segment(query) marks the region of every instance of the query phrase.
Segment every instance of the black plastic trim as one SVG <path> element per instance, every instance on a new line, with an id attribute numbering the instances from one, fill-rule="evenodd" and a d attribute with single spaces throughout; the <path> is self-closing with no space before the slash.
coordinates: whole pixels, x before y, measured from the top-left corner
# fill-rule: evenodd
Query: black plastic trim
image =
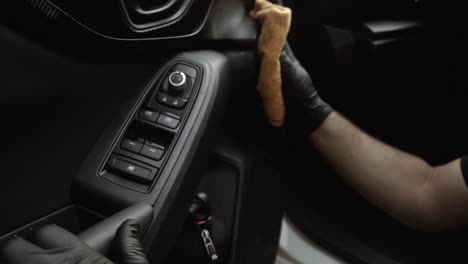
<path id="1" fill-rule="evenodd" d="M 163 34 L 159 32 L 167 27 L 156 27 L 144 29 L 139 29 L 132 26 L 130 21 L 124 22 L 125 28 L 119 28 L 119 35 L 110 32 L 105 32 L 100 28 L 85 22 L 85 19 L 76 15 L 77 12 L 82 15 L 86 12 L 82 10 L 76 11 L 83 8 L 83 4 L 81 0 L 81 6 L 73 5 L 74 2 L 68 3 L 72 6 L 66 6 L 63 2 L 59 2 L 56 0 L 43 0 L 45 1 L 58 12 L 59 12 L 67 17 L 72 21 L 76 23 L 92 33 L 101 37 L 113 40 L 126 41 L 135 41 L 154 40 L 173 39 L 188 38 L 197 35 L 204 27 L 208 19 L 213 4 L 213 0 L 208 0 L 209 2 L 206 9 L 207 9 L 204 16 L 198 17 L 200 20 L 195 27 L 188 31 L 177 30 L 172 27 L 172 32 L 179 31 L 181 32 L 175 34 L 166 32 Z M 116 2 L 126 17 L 125 10 L 120 3 Z M 175 23 L 170 23 L 166 26 L 173 25 Z M 181 16 L 180 19 L 185 16 Z M 192 22 L 187 24 L 193 24 Z"/>
<path id="2" fill-rule="evenodd" d="M 139 5 L 137 0 L 133 0 L 134 4 L 128 4 L 129 0 L 121 0 L 122 8 L 128 23 L 131 28 L 136 32 L 142 33 L 145 32 L 159 29 L 163 27 L 169 26 L 180 21 L 182 17 L 186 15 L 192 5 L 193 0 L 181 0 L 183 2 L 179 8 L 175 13 L 168 17 L 161 20 L 154 16 L 168 9 L 174 5 L 178 0 L 173 0 L 169 2 L 165 6 L 152 10 L 145 10 Z M 147 22 L 140 23 L 136 22 L 137 18 L 148 20 Z"/>
<path id="3" fill-rule="evenodd" d="M 105 215 L 110 215 L 134 203 L 143 202 L 153 205 L 155 217 L 146 237 L 145 245 L 153 244 L 151 252 L 156 260 L 151 262 L 158 263 L 168 254 L 170 246 L 175 242 L 175 233 L 182 225 L 193 194 L 200 179 L 204 165 L 207 160 L 207 153 L 213 143 L 213 139 L 226 106 L 227 94 L 230 90 L 231 80 L 230 68 L 227 57 L 220 53 L 211 51 L 186 52 L 177 56 L 162 68 L 150 84 L 142 91 L 138 97 L 130 100 L 127 105 L 123 107 L 118 121 L 112 123 L 95 146 L 85 161 L 76 177 L 72 187 L 73 199 L 83 206 Z M 136 115 L 145 98 L 151 91 L 155 84 L 164 73 L 164 69 L 175 61 L 181 60 L 199 65 L 203 70 L 204 74 L 198 94 L 185 124 L 173 149 L 173 153 L 167 160 L 165 167 L 151 192 L 147 193 L 136 192 L 116 185 L 97 176 L 100 167 L 104 160 L 107 152 L 116 141 L 128 120 Z"/>
<path id="4" fill-rule="evenodd" d="M 141 99 L 133 110 L 131 115 L 120 130 L 118 138 L 116 137 L 112 146 L 107 153 L 98 173 L 99 176 L 111 182 L 132 190 L 148 193 L 159 184 L 156 179 L 149 187 L 149 188 L 142 186 L 108 175 L 110 172 L 105 168 L 112 154 L 118 154 L 149 165 L 160 170 L 155 178 L 158 179 L 165 167 L 168 160 L 172 154 L 174 147 L 178 141 L 180 136 L 180 132 L 184 129 L 187 120 L 187 116 L 191 113 L 194 104 L 197 98 L 200 87 L 204 77 L 204 73 L 202 67 L 195 62 L 188 62 L 185 60 L 177 60 L 177 59 L 165 65 L 162 71 L 155 80 L 154 83 Z M 142 120 L 138 116 L 139 110 L 148 106 L 150 101 L 154 98 L 161 88 L 165 77 L 171 69 L 178 64 L 184 64 L 196 68 L 198 74 L 195 85 L 193 87 L 191 98 L 184 110 L 176 110 L 164 107 L 161 108 L 166 111 L 171 111 L 177 114 L 181 118 L 181 122 L 176 129 L 171 129 L 161 125 Z M 156 161 L 134 153 L 121 149 L 120 144 L 133 121 L 141 122 L 165 131 L 175 134 L 171 144 L 165 151 L 164 157 L 161 161 Z"/>

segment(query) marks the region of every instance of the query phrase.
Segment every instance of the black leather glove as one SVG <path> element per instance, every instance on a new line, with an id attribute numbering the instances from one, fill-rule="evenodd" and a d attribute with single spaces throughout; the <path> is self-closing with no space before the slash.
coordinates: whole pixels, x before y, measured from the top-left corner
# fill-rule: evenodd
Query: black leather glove
<path id="1" fill-rule="evenodd" d="M 307 135 L 319 128 L 329 114 L 333 113 L 333 109 L 321 99 L 316 90 L 308 73 L 297 59 L 288 43 L 286 43 L 281 56 L 280 59 L 282 70 L 283 92 L 286 109 L 286 125 L 289 127 L 293 127 L 301 133 Z"/>
<path id="2" fill-rule="evenodd" d="M 76 236 L 61 228 L 56 225 L 50 225 L 44 227 L 37 231 L 34 244 L 19 237 L 13 239 L 6 244 L 2 249 L 1 255 L 2 259 L 1 264 L 61 264 L 65 263 L 70 264 L 113 264 L 113 262 L 88 246 Z M 117 232 L 114 242 L 114 252 L 116 264 L 148 264 L 146 257 L 140 245 L 138 238 L 139 226 L 132 220 L 125 221 Z"/>
<path id="3" fill-rule="evenodd" d="M 117 263 L 122 264 L 149 264 L 143 249 L 140 243 L 139 234 L 140 236 L 140 226 L 133 220 L 128 220 L 122 224 L 117 231 L 114 241 L 113 249 L 115 258 Z"/>

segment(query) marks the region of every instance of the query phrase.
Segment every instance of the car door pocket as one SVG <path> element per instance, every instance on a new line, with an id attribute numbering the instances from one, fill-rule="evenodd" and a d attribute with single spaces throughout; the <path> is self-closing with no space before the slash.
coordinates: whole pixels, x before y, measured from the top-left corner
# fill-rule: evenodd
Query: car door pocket
<path id="1" fill-rule="evenodd" d="M 0 244 L 9 240 L 17 236 L 27 239 L 34 238 L 35 231 L 46 225 L 55 224 L 72 233 L 78 235 L 86 244 L 102 254 L 107 255 L 109 249 L 114 238 L 116 231 L 122 223 L 131 218 L 138 223 L 143 233 L 147 230 L 153 218 L 153 207 L 144 203 L 137 203 L 121 211 L 116 213 L 109 217 L 102 216 L 77 205 L 71 205 L 34 222 L 24 226 L 10 233 L 0 237 Z"/>
<path id="2" fill-rule="evenodd" d="M 142 234 L 146 234 L 147 229 L 148 229 L 153 218 L 153 208 L 149 205 L 145 203 L 137 203 L 119 212 L 88 228 L 78 235 L 86 244 L 104 255 L 109 255 L 108 253 L 117 230 L 123 223 L 129 219 L 131 219 L 137 223 Z"/>
<path id="3" fill-rule="evenodd" d="M 44 217 L 24 226 L 17 229 L 8 234 L 6 234 L 0 237 L 0 244 L 5 241 L 7 241 L 15 236 L 20 236 L 26 239 L 32 237 L 35 231 L 41 227 L 50 224 L 54 224 L 58 225 L 72 233 L 77 234 L 83 231 L 101 221 L 106 218 L 91 211 L 77 205 L 70 205 Z"/>

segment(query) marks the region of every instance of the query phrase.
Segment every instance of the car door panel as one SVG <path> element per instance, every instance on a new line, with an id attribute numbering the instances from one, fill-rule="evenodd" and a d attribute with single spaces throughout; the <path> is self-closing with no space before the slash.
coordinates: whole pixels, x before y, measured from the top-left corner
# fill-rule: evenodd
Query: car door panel
<path id="1" fill-rule="evenodd" d="M 135 95 L 135 85 L 148 79 L 155 68 L 128 62 L 103 65 L 79 62 L 56 54 L 44 48 L 38 47 L 28 40 L 2 27 L 1 55 L 2 83 L 2 110 L 4 114 L 2 134 L 4 141 L 3 155 L 2 192 L 8 200 L 1 205 L 2 212 L 8 212 L 8 217 L 2 220 L 1 230 L 2 234 L 67 205 L 70 201 L 70 185 L 75 172 L 105 127 L 105 121 L 111 119 L 121 102 L 127 98 Z M 115 75 L 121 75 L 122 79 L 116 80 Z"/>
<path id="2" fill-rule="evenodd" d="M 190 13 L 187 17 L 202 21 L 199 33 L 189 37 L 179 33 L 199 23 L 176 22 L 185 25 L 148 32 L 136 33 L 127 22 L 120 8 L 109 8 L 103 24 L 96 25 L 97 12 L 107 3 L 98 4 L 88 19 L 83 11 L 90 7 L 90 3 L 61 3 L 57 1 L 20 1 L 1 4 L 2 22 L 0 30 L 0 68 L 2 72 L 1 108 L 4 115 L 3 137 L 5 141 L 1 186 L 2 196 L 1 211 L 7 212 L 0 225 L 0 243 L 16 235 L 28 238 L 37 228 L 54 222 L 76 234 L 89 230 L 115 228 L 116 222 L 106 224 L 135 203 L 144 202 L 150 205 L 154 216 L 143 238 L 143 244 L 148 251 L 152 263 L 168 262 L 169 253 L 180 239 L 178 235 L 187 219 L 187 211 L 202 176 L 214 170 L 236 184 L 216 187 L 222 180 L 208 176 L 199 188 L 209 193 L 211 198 L 219 201 L 213 210 L 219 217 L 219 225 L 230 227 L 223 231 L 228 242 L 219 249 L 231 263 L 267 263 L 274 259 L 283 208 L 276 194 L 280 188 L 279 176 L 271 165 L 269 154 L 265 154 L 256 142 L 268 128 L 266 122 L 257 122 L 263 115 L 255 90 L 256 81 L 255 24 L 248 14 L 252 1 L 198 1 L 213 4 L 205 17 Z M 181 125 L 173 129 L 142 120 L 139 115 L 141 109 L 154 105 L 161 114 L 180 113 L 152 98 L 165 83 L 175 61 L 198 68 L 200 91 L 195 91 L 187 105 L 188 114 L 180 117 Z M 152 138 L 170 134 L 167 147 L 168 151 L 160 162 L 120 149 L 121 136 L 139 130 L 134 127 L 146 127 L 151 133 L 142 133 Z M 128 174 L 109 169 L 107 159 L 115 154 L 144 168 L 158 166 L 160 174 L 144 191 L 135 189 L 136 183 Z M 110 239 L 99 232 L 93 232 L 92 241 Z M 224 146 L 231 141 L 241 142 L 234 148 Z M 248 138 L 245 127 L 250 127 L 255 133 Z M 215 166 L 221 162 L 230 168 L 224 169 Z M 229 210 L 220 205 L 225 200 Z M 101 243 L 90 243 L 98 249 Z M 278 206 L 263 206 L 271 202 Z M 122 4 L 115 0 L 113 7 Z M 227 136 L 218 141 L 220 134 Z M 109 29 L 108 24 L 118 25 Z M 142 213 L 131 211 L 134 216 Z"/>

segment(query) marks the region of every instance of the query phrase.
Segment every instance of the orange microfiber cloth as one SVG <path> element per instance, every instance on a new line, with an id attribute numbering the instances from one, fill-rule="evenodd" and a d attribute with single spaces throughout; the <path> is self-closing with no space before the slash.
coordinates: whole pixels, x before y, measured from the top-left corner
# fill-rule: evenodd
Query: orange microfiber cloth
<path id="1" fill-rule="evenodd" d="M 283 127 L 285 116 L 285 108 L 283 99 L 280 57 L 288 35 L 291 23 L 291 9 L 271 3 L 266 0 L 256 0 L 255 9 L 251 12 L 251 16 L 255 18 L 261 25 L 261 32 L 258 41 L 258 54 L 261 60 L 261 65 L 258 84 L 257 88 L 262 99 L 266 114 L 271 124 L 276 127 Z"/>

